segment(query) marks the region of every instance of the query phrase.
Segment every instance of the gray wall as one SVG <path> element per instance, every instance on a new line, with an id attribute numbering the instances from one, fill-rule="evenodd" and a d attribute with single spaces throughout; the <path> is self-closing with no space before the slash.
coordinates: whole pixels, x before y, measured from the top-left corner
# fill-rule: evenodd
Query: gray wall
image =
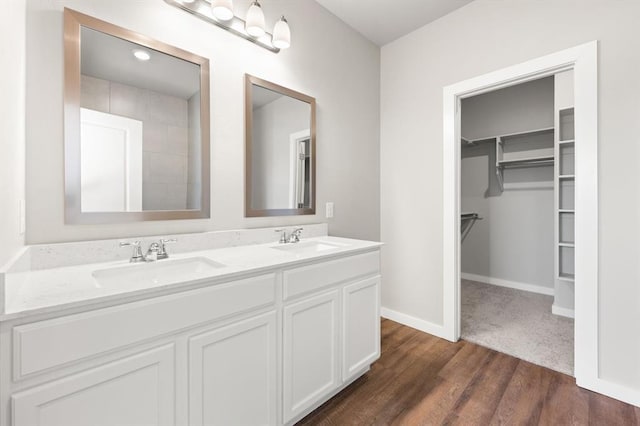
<path id="1" fill-rule="evenodd" d="M 633 0 L 565 0 L 547 1 L 531 0 L 509 1 L 476 0 L 448 15 L 382 48 L 381 71 L 381 231 L 385 246 L 383 250 L 383 306 L 435 324 L 443 324 L 443 216 L 443 168 L 442 164 L 443 118 L 442 91 L 444 86 L 593 40 L 599 40 L 599 212 L 599 377 L 613 384 L 640 391 L 640 339 L 629 337 L 640 335 L 640 244 L 640 223 L 632 219 L 640 216 L 640 147 L 634 135 L 640 134 L 640 121 L 636 118 L 640 105 L 640 80 L 637 75 L 640 64 L 640 2 Z"/>
<path id="2" fill-rule="evenodd" d="M 20 0 L 3 1 L 0 17 L 0 26 L 3 30 L 4 37 L 0 38 L 0 51 L 2 55 L 2 78 L 0 78 L 0 204 L 0 269 L 9 261 L 24 244 L 24 237 L 20 231 L 20 200 L 24 200 L 24 184 L 25 162 L 24 158 L 25 142 L 25 18 L 24 2 Z"/>
<path id="3" fill-rule="evenodd" d="M 253 154 L 252 161 L 254 162 L 252 187 L 253 191 L 252 208 L 260 209 L 292 208 L 289 195 L 290 177 L 290 134 L 310 129 L 309 117 L 310 113 L 310 105 L 299 100 L 286 96 L 281 97 L 258 108 L 253 111 Z"/>
<path id="4" fill-rule="evenodd" d="M 271 226 L 283 226 L 324 221 L 324 202 L 334 201 L 336 216 L 328 222 L 331 234 L 372 239 L 379 239 L 379 48 L 313 1 L 273 0 L 263 6 L 268 27 L 272 27 L 281 14 L 286 14 L 292 30 L 292 47 L 277 55 L 157 0 L 128 1 L 124 0 L 65 1 L 27 0 L 27 178 L 28 220 L 27 241 L 31 243 L 52 242 Z M 211 59 L 211 220 L 171 221 L 126 224 L 73 226 L 64 225 L 63 170 L 63 64 L 62 9 L 64 5 Z M 318 176 L 317 191 L 318 214 L 294 217 L 244 218 L 244 76 L 245 72 L 315 97 L 317 101 Z M 234 3 L 237 11 L 247 10 L 247 1 L 239 1 Z"/>
<path id="5" fill-rule="evenodd" d="M 463 147 L 461 166 L 461 208 L 463 212 L 478 212 L 484 220 L 476 221 L 461 247 L 461 272 L 554 289 L 554 207 L 553 166 L 534 168 L 508 169 L 503 172 L 505 188 L 501 192 L 495 176 L 495 143 L 484 143 L 474 147 Z M 464 99 L 462 103 L 461 124 L 463 136 L 469 139 L 501 135 L 554 126 L 554 77 L 542 79 Z M 522 146 L 530 142 L 535 143 L 536 138 L 522 138 Z M 544 136 L 553 145 L 553 133 Z"/>

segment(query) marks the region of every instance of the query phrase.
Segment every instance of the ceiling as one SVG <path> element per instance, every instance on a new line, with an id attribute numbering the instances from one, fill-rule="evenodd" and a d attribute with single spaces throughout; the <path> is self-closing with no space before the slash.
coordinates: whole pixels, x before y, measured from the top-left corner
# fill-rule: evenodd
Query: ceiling
<path id="1" fill-rule="evenodd" d="M 153 91 L 182 99 L 187 99 L 200 90 L 200 69 L 198 65 L 164 53 L 143 47 L 123 39 L 82 26 L 81 39 L 81 74 Z M 144 50 L 151 55 L 151 59 L 145 63 L 133 58 L 133 50 Z"/>
<path id="2" fill-rule="evenodd" d="M 343 21 L 380 47 L 427 24 L 471 2 L 473 0 L 315 0 Z"/>

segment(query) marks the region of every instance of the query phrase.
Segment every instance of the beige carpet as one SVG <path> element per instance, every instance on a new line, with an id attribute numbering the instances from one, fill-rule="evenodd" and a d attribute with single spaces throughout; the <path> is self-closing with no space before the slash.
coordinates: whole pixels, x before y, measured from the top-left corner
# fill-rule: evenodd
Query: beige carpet
<path id="1" fill-rule="evenodd" d="M 461 291 L 461 335 L 463 339 L 569 375 L 573 376 L 574 332 L 574 319 L 554 315 L 550 312 L 554 297 L 465 280 L 462 280 Z"/>

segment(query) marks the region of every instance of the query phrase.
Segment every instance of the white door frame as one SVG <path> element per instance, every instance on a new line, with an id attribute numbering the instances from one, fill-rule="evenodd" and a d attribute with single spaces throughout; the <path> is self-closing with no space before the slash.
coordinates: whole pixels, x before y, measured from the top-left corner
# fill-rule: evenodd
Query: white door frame
<path id="1" fill-rule="evenodd" d="M 598 153 L 598 101 L 597 65 L 598 45 L 596 40 L 588 43 L 470 79 L 445 87 L 443 92 L 444 114 L 443 178 L 444 182 L 443 195 L 444 208 L 443 239 L 444 330 L 447 340 L 456 341 L 460 338 L 460 188 L 461 134 L 460 111 L 461 99 L 551 75 L 570 69 L 574 69 L 575 127 L 575 173 L 577 177 L 575 183 L 575 226 L 575 352 L 574 368 L 576 380 L 579 386 L 603 392 L 602 382 L 598 377 Z"/>

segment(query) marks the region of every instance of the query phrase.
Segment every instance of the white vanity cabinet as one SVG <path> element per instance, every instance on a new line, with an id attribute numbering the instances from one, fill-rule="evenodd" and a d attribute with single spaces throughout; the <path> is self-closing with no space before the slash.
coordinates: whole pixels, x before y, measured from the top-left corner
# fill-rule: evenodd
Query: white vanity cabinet
<path id="1" fill-rule="evenodd" d="M 343 312 L 342 333 L 343 337 L 342 356 L 342 380 L 346 382 L 358 376 L 362 369 L 366 368 L 380 356 L 380 277 L 376 276 L 347 285 L 343 288 Z"/>
<path id="2" fill-rule="evenodd" d="M 338 289 L 330 292 L 306 298 L 302 301 L 284 307 L 284 373 L 283 377 L 284 387 L 283 401 L 285 421 L 289 421 L 309 408 L 336 389 L 341 383 L 339 364 L 340 330 L 339 312 L 340 294 Z"/>
<path id="3" fill-rule="evenodd" d="M 118 425 L 174 425 L 175 413 L 175 345 L 169 344 L 96 367 L 40 386 L 17 393 L 12 396 L 13 421 L 14 426 L 80 426 L 93 425 L 97 426 Z"/>
<path id="4" fill-rule="evenodd" d="M 293 423 L 324 402 L 365 372 L 380 355 L 379 306 L 380 277 L 379 250 L 374 249 L 317 258 L 245 273 L 240 277 L 201 283 L 199 288 L 137 300 L 127 299 L 67 313 L 42 313 L 34 317 L 26 316 L 0 322 L 0 426 L 171 425 L 280 425 Z"/>
<path id="5" fill-rule="evenodd" d="M 379 252 L 375 251 L 321 263 L 317 263 L 284 271 L 283 276 L 284 313 L 283 318 L 283 355 L 284 359 L 283 386 L 283 416 L 285 422 L 291 423 L 297 420 L 325 401 L 337 391 L 363 374 L 380 355 L 379 288 Z"/>
<path id="6" fill-rule="evenodd" d="M 146 425 L 192 425 L 277 424 L 277 355 L 276 272 L 173 294 L 35 322 L 13 325 L 3 324 L 1 360 L 10 358 L 13 372 L 9 402 L 12 420 L 10 424 L 3 415 L 1 425 L 27 426 Z M 11 345 L 4 345 L 5 338 L 11 336 Z M 2 383 L 4 389 L 10 383 Z"/>
<path id="7" fill-rule="evenodd" d="M 189 337 L 189 426 L 220 425 L 277 425 L 277 353 L 276 349 L 277 335 L 277 318 L 275 310 L 225 327 L 217 328 Z"/>

